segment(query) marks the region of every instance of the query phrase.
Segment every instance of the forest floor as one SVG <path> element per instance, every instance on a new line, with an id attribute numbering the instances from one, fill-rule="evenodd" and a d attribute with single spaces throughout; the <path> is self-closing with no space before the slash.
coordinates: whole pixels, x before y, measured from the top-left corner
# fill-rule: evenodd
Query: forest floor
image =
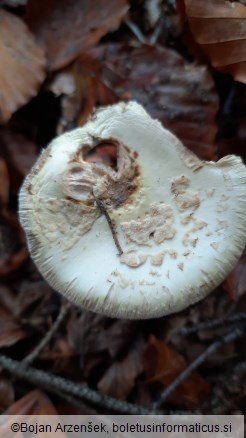
<path id="1" fill-rule="evenodd" d="M 189 12 L 181 9 L 187 1 L 180 2 L 178 12 L 174 0 L 158 1 L 98 0 L 96 10 L 91 2 L 76 0 L 71 7 L 65 7 L 65 0 L 39 1 L 7 0 L 0 3 L 0 257 L 0 411 L 16 414 L 55 414 L 119 413 L 140 414 L 160 411 L 164 413 L 243 414 L 246 401 L 245 374 L 246 281 L 245 254 L 225 281 L 204 300 L 179 313 L 156 319 L 140 321 L 113 319 L 86 311 L 69 303 L 50 287 L 40 275 L 28 254 L 24 235 L 18 220 L 18 192 L 23 180 L 42 149 L 58 134 L 84 124 L 94 107 L 133 99 L 142 104 L 151 115 L 159 120 L 203 160 L 216 160 L 228 154 L 236 154 L 245 159 L 246 129 L 246 94 L 244 70 L 229 60 L 230 48 L 225 52 L 220 71 L 213 67 L 219 58 L 220 46 L 215 53 L 205 52 L 192 39 L 188 28 Z M 222 21 L 218 13 L 218 33 Z M 235 3 L 246 9 L 242 2 Z"/>

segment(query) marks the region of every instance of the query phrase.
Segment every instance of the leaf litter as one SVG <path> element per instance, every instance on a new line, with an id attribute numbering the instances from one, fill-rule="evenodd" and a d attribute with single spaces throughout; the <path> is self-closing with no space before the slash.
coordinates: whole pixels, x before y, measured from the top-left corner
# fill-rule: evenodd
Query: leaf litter
<path id="1" fill-rule="evenodd" d="M 133 3 L 130 10 L 128 1 L 112 2 L 101 1 L 100 8 L 93 9 L 90 2 L 80 0 L 72 5 L 65 1 L 40 2 L 33 0 L 25 1 L 5 1 L 0 4 L 0 57 L 5 66 L 0 72 L 0 105 L 1 115 L 0 140 L 0 353 L 21 362 L 32 353 L 46 339 L 31 364 L 51 375 L 60 375 L 69 381 L 85 383 L 98 394 L 97 412 L 105 412 L 104 397 L 110 396 L 126 404 L 116 405 L 125 412 L 144 404 L 150 410 L 153 403 L 197 357 L 204 355 L 202 362 L 173 391 L 162 406 L 163 412 L 180 408 L 189 413 L 241 413 L 243 403 L 240 382 L 245 375 L 242 338 L 226 342 L 212 355 L 206 357 L 206 350 L 217 338 L 228 340 L 227 331 L 243 330 L 245 326 L 245 256 L 222 285 L 203 301 L 181 313 L 156 320 L 136 321 L 115 320 L 88 312 L 71 305 L 58 328 L 51 334 L 64 302 L 42 279 L 27 254 L 27 250 L 17 217 L 18 189 L 40 149 L 57 134 L 83 124 L 94 107 L 131 99 L 136 100 L 202 158 L 211 160 L 232 152 L 245 157 L 244 140 L 245 89 L 222 73 L 212 71 L 213 66 L 221 68 L 208 49 L 211 26 L 210 17 L 204 17 L 204 3 L 185 1 L 189 24 L 198 42 L 206 48 L 205 59 L 195 54 L 192 60 L 188 52 L 190 44 L 186 46 L 177 30 L 166 26 L 164 32 L 150 39 L 153 17 L 146 17 L 149 9 Z M 8 372 L 2 369 L 0 376 L 0 410 L 16 414 L 53 414 L 66 411 L 69 404 L 69 413 L 82 413 L 93 406 L 69 394 L 59 393 L 41 381 L 32 384 L 25 375 L 13 380 Z M 225 2 L 219 1 L 213 12 L 217 18 L 217 36 L 227 20 L 217 15 L 225 10 Z M 158 2 L 156 24 L 165 22 L 162 2 Z M 233 25 L 226 29 L 227 39 L 236 42 Z M 142 33 L 149 44 L 140 42 L 131 29 Z M 237 80 L 241 80 L 242 72 L 232 67 L 231 72 Z M 170 17 L 178 22 L 178 13 L 172 5 Z M 129 19 L 134 23 L 130 29 L 124 22 Z M 228 71 L 226 55 L 222 70 Z M 211 2 L 206 2 L 206 8 L 211 11 Z M 215 50 L 219 50 L 219 42 L 215 41 Z M 46 69 L 46 56 L 48 60 L 48 73 Z M 234 13 L 239 7 L 236 2 Z M 229 383 L 225 388 L 224 379 Z"/>

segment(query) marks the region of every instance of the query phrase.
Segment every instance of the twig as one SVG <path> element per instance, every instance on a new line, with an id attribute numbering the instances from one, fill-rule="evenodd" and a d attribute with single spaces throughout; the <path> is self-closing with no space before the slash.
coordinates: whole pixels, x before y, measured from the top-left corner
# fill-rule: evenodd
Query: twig
<path id="1" fill-rule="evenodd" d="M 131 31 L 136 37 L 141 44 L 147 44 L 147 41 L 145 37 L 139 28 L 133 21 L 129 20 L 128 20 L 125 22 L 127 26 L 128 26 Z"/>
<path id="2" fill-rule="evenodd" d="M 49 330 L 39 343 L 30 354 L 29 354 L 22 360 L 22 364 L 26 365 L 27 366 L 31 364 L 39 355 L 41 352 L 48 344 L 54 335 L 65 318 L 68 312 L 71 303 L 65 302 L 61 307 L 60 311 L 55 321 Z"/>
<path id="3" fill-rule="evenodd" d="M 120 256 L 121 255 L 123 254 L 123 251 L 119 242 L 117 232 L 115 229 L 115 226 L 108 213 L 102 201 L 95 197 L 94 193 L 93 195 L 97 205 L 102 214 L 104 215 L 106 219 L 113 237 L 114 242 L 118 250 Z"/>
<path id="4" fill-rule="evenodd" d="M 228 388 L 233 387 L 234 382 L 240 379 L 240 374 L 246 372 L 246 361 L 234 364 L 233 368 L 230 367 L 226 372 L 221 375 L 216 374 L 212 381 L 212 395 L 210 399 L 204 404 L 203 403 L 202 412 L 196 413 L 194 414 L 204 414 L 212 412 L 217 415 L 224 415 L 228 413 L 232 414 L 236 409 L 238 414 L 238 408 L 235 404 L 235 400 L 233 397 L 232 399 L 228 398 Z"/>
<path id="5" fill-rule="evenodd" d="M 95 415 L 99 413 L 94 409 L 90 407 L 89 407 L 82 401 L 68 394 L 58 390 L 52 389 L 52 393 L 56 394 L 58 397 L 72 405 L 82 410 L 84 414 Z"/>
<path id="6" fill-rule="evenodd" d="M 111 397 L 100 394 L 96 391 L 89 388 L 86 384 L 80 383 L 76 383 L 72 381 L 32 367 L 28 367 L 20 362 L 0 354 L 0 365 L 6 370 L 16 377 L 26 380 L 51 392 L 64 391 L 66 394 L 84 399 L 90 403 L 97 405 L 105 409 L 112 411 L 120 412 L 121 414 L 142 415 L 156 415 L 162 413 L 153 409 L 148 409 L 142 406 L 133 404 L 128 402 L 115 399 Z"/>
<path id="7" fill-rule="evenodd" d="M 180 384 L 196 369 L 212 354 L 216 351 L 223 345 L 227 343 L 231 342 L 245 335 L 245 330 L 242 328 L 235 328 L 233 331 L 218 339 L 213 343 L 199 356 L 182 372 L 178 376 L 162 393 L 158 401 L 152 404 L 153 410 L 160 408 L 159 407 Z"/>
<path id="8" fill-rule="evenodd" d="M 239 374 L 244 373 L 246 372 L 246 361 L 244 361 L 238 364 L 237 365 L 235 368 L 235 374 Z"/>
<path id="9" fill-rule="evenodd" d="M 163 25 L 163 19 L 161 18 L 158 23 L 157 23 L 153 32 L 149 39 L 149 44 L 151 45 L 155 45 L 157 42 L 159 38 L 162 31 Z"/>
<path id="10" fill-rule="evenodd" d="M 229 316 L 211 320 L 205 321 L 194 325 L 190 327 L 182 327 L 179 333 L 184 336 L 192 334 L 202 330 L 208 330 L 222 326 L 226 323 L 233 323 L 241 321 L 246 320 L 246 314 L 244 313 L 237 313 L 237 314 Z"/>

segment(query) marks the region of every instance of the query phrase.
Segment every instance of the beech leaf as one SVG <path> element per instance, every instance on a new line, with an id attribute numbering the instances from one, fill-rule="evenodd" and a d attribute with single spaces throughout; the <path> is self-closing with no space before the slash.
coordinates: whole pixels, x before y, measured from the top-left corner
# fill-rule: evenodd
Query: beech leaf
<path id="1" fill-rule="evenodd" d="M 202 51 L 208 58 L 212 66 L 220 71 L 231 74 L 235 80 L 246 83 L 246 6 L 238 2 L 233 2 L 222 0 L 184 0 L 184 2 L 190 30 L 195 41 L 200 47 Z"/>
<path id="2" fill-rule="evenodd" d="M 77 57 L 80 53 L 93 46 L 107 33 L 110 31 L 116 30 L 128 11 L 128 4 L 127 0 L 98 0 L 94 8 L 90 0 L 79 0 L 75 1 L 65 0 L 46 0 L 41 2 L 40 0 L 29 0 L 27 7 L 27 22 L 36 35 L 39 41 L 43 44 L 46 49 L 50 70 L 56 70 L 65 66 Z"/>
<path id="3" fill-rule="evenodd" d="M 16 133 L 12 131 L 4 129 L 0 131 L 0 143 L 3 155 L 7 164 L 8 168 L 10 184 L 10 193 L 17 193 L 24 178 L 30 170 L 36 159 L 37 155 L 37 148 L 35 144 L 27 138 L 21 134 Z M 1 188 L 0 191 L 1 194 Z"/>
<path id="4" fill-rule="evenodd" d="M 10 406 L 13 403 L 14 399 L 14 391 L 13 384 L 11 380 L 11 378 L 5 376 L 5 372 L 0 375 L 0 410 L 4 410 Z"/>
<path id="5" fill-rule="evenodd" d="M 22 329 L 19 323 L 9 311 L 4 309 L 0 307 L 0 348 L 12 346 L 22 339 L 26 337 L 26 330 Z"/>
<path id="6" fill-rule="evenodd" d="M 27 249 L 25 245 L 25 239 L 23 231 L 17 218 L 15 214 L 10 210 L 6 208 L 2 208 L 2 211 L 0 208 L 0 278 L 5 278 L 9 277 L 12 273 L 21 267 L 27 259 L 28 255 Z"/>
<path id="7" fill-rule="evenodd" d="M 47 396 L 41 391 L 37 390 L 33 390 L 17 401 L 7 410 L 6 414 L 11 415 L 57 415 L 57 411 Z"/>
<path id="8" fill-rule="evenodd" d="M 230 298 L 235 301 L 246 292 L 246 250 L 245 250 L 240 260 L 236 266 L 226 279 L 223 284 L 224 287 Z"/>
<path id="9" fill-rule="evenodd" d="M 23 21 L 16 16 L 0 8 L 0 63 L 2 67 L 0 71 L 0 123 L 6 122 L 17 109 L 29 101 L 32 97 L 36 95 L 40 85 L 44 79 L 45 75 L 45 58 L 43 49 L 37 45 L 33 36 Z"/>
<path id="10" fill-rule="evenodd" d="M 144 355 L 144 366 L 146 378 L 148 383 L 160 382 L 165 387 L 169 385 L 187 366 L 186 361 L 179 353 L 153 336 L 151 336 L 146 345 Z M 193 372 L 185 381 L 181 383 L 175 391 L 169 396 L 168 400 L 173 403 L 179 405 L 183 403 L 186 406 L 190 408 L 195 407 L 200 403 L 205 400 L 208 395 L 210 390 L 210 386 L 208 382 L 200 376 L 197 372 Z"/>
<path id="11" fill-rule="evenodd" d="M 97 387 L 101 393 L 105 394 L 110 395 L 118 399 L 126 399 L 130 392 L 134 387 L 136 378 L 143 370 L 142 356 L 143 348 L 143 342 L 141 339 L 137 339 L 137 342 L 134 343 L 130 350 L 127 354 L 122 360 L 114 361 L 112 365 L 108 368 L 106 372 L 98 383 Z"/>

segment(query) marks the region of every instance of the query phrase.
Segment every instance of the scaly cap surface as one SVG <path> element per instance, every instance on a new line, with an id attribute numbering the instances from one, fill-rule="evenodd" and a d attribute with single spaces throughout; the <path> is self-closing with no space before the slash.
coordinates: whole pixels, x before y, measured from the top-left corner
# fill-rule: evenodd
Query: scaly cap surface
<path id="1" fill-rule="evenodd" d="M 220 283 L 233 268 L 244 249 L 246 238 L 246 168 L 239 157 L 230 155 L 217 162 L 203 162 L 183 146 L 177 138 L 149 116 L 141 106 L 134 102 L 129 102 L 98 109 L 84 126 L 56 138 L 43 152 L 25 181 L 20 192 L 20 220 L 26 232 L 30 252 L 39 270 L 53 288 L 63 294 L 70 300 L 89 310 L 113 317 L 136 319 L 158 317 L 181 310 L 203 298 Z M 117 149 L 117 162 L 114 168 L 100 162 L 91 162 L 90 153 L 101 145 L 113 147 Z"/>

